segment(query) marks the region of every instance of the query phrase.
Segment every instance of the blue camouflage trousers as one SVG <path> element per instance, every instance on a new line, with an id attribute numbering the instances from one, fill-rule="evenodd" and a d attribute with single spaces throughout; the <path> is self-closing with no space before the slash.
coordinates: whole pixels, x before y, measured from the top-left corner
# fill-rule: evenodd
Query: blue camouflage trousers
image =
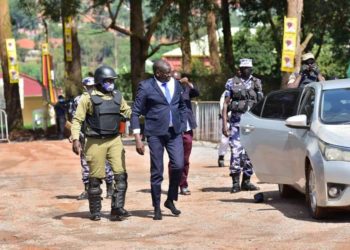
<path id="1" fill-rule="evenodd" d="M 253 174 L 252 164 L 245 150 L 242 146 L 240 140 L 240 128 L 239 126 L 240 116 L 236 117 L 231 117 L 230 126 L 229 144 L 231 149 L 230 170 L 230 175 L 232 174 L 239 173 L 243 172 L 245 175 L 250 176 Z"/>
<path id="2" fill-rule="evenodd" d="M 84 151 L 82 150 L 80 155 L 80 159 L 82 170 L 81 168 L 82 174 L 82 180 L 84 184 L 88 184 L 89 182 L 89 175 L 90 169 L 85 157 Z M 111 184 L 113 183 L 114 175 L 113 171 L 112 171 L 110 163 L 107 161 L 106 160 L 105 169 L 106 175 L 105 179 L 106 183 Z M 80 137 L 79 141 L 80 140 L 82 148 L 84 148 L 85 140 L 85 138 L 81 136 Z"/>

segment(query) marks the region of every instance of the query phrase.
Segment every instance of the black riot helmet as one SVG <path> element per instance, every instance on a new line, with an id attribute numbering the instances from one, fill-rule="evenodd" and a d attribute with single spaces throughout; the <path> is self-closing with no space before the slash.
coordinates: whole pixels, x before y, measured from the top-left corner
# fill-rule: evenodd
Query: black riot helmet
<path id="1" fill-rule="evenodd" d="M 117 75 L 114 69 L 108 66 L 102 66 L 98 68 L 97 68 L 94 73 L 94 78 L 95 84 L 103 84 L 103 80 L 106 79 L 116 79 L 117 77 Z"/>

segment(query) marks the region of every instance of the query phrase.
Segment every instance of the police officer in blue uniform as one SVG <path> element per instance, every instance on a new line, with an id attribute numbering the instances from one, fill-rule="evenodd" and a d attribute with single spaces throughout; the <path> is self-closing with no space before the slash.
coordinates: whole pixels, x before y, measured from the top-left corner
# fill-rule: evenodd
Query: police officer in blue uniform
<path id="1" fill-rule="evenodd" d="M 243 58 L 245 59 L 240 59 L 240 77 L 236 76 L 227 80 L 225 87 L 226 91 L 222 114 L 222 122 L 223 134 L 229 138 L 229 142 L 231 149 L 230 174 L 233 183 L 231 193 L 235 193 L 242 190 L 247 191 L 258 190 L 259 188 L 250 182 L 250 178 L 253 173 L 252 164 L 248 156 L 240 142 L 240 130 L 239 126 L 241 115 L 248 110 L 263 97 L 261 80 L 252 75 L 252 59 Z M 231 110 L 231 116 L 228 120 L 227 112 Z M 240 186 L 240 175 L 243 171 L 242 182 Z M 229 120 L 230 127 L 227 126 L 227 122 Z"/>

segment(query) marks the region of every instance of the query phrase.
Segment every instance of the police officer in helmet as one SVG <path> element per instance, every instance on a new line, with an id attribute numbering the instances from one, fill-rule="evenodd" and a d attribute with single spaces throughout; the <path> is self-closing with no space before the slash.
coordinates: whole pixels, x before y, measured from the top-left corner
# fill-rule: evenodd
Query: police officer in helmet
<path id="1" fill-rule="evenodd" d="M 102 190 L 100 187 L 101 181 L 105 176 L 105 161 L 107 160 L 111 165 L 115 182 L 111 205 L 111 221 L 122 220 L 126 217 L 130 216 L 130 213 L 124 209 L 125 198 L 127 187 L 127 176 L 125 164 L 125 153 L 119 132 L 119 123 L 122 116 L 126 117 L 130 117 L 131 113 L 131 109 L 123 98 L 121 93 L 115 89 L 115 82 L 117 75 L 111 67 L 107 66 L 102 66 L 97 68 L 94 74 L 95 88 L 90 92 L 85 92 L 80 99 L 72 124 L 73 152 L 80 155 L 79 132 L 84 121 L 86 121 L 86 130 L 85 128 L 86 143 L 84 149 L 85 156 L 90 169 L 88 193 L 89 207 L 92 220 L 101 220 L 101 196 Z"/>
<path id="2" fill-rule="evenodd" d="M 245 58 L 240 60 L 240 76 L 236 76 L 230 79 L 226 82 L 225 89 L 226 89 L 224 102 L 222 112 L 222 122 L 223 134 L 229 138 L 229 144 L 231 148 L 230 173 L 233 182 L 231 191 L 233 194 L 242 190 L 246 191 L 251 190 L 256 190 L 260 189 L 250 182 L 250 178 L 253 173 L 252 164 L 240 142 L 239 126 L 241 115 L 248 110 L 263 97 L 261 80 L 252 75 L 252 60 Z M 227 113 L 231 110 L 231 116 L 228 121 Z M 241 186 L 240 183 L 240 175 L 243 171 Z M 229 127 L 227 126 L 227 122 L 229 122 Z"/>

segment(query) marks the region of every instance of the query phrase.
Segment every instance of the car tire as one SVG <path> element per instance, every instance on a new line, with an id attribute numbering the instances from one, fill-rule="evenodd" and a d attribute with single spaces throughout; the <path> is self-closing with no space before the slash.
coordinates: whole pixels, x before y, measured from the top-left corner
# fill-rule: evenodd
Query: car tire
<path id="1" fill-rule="evenodd" d="M 292 186 L 284 184 L 278 184 L 279 194 L 281 198 L 290 198 L 294 196 L 295 196 L 296 192 L 297 192 Z"/>
<path id="2" fill-rule="evenodd" d="M 324 207 L 322 207 L 318 206 L 317 201 L 317 193 L 315 185 L 316 181 L 316 177 L 312 168 L 310 167 L 309 167 L 306 172 L 307 176 L 306 177 L 306 194 L 305 194 L 307 206 L 309 211 L 312 218 L 317 219 L 322 219 L 325 217 L 326 211 Z"/>

